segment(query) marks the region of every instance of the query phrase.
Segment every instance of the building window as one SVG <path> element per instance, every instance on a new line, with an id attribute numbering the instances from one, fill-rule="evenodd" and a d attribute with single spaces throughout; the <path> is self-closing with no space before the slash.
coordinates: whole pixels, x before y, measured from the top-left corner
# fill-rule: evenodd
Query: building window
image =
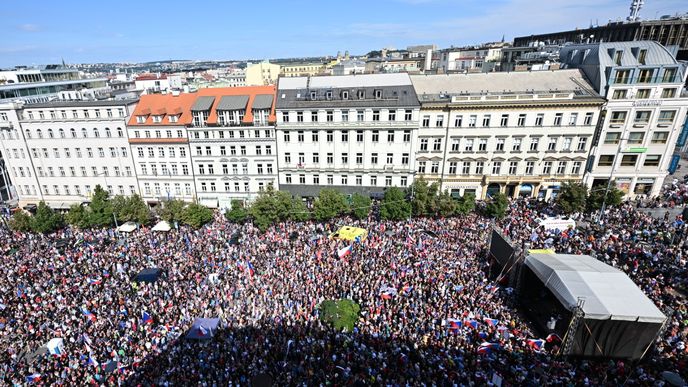
<path id="1" fill-rule="evenodd" d="M 387 187 L 391 187 L 392 185 L 392 176 L 385 176 L 385 186 Z"/>
<path id="2" fill-rule="evenodd" d="M 587 137 L 581 137 L 578 139 L 577 150 L 580 151 L 585 151 L 587 146 Z"/>
<path id="3" fill-rule="evenodd" d="M 621 166 L 630 167 L 635 167 L 636 163 L 637 163 L 638 155 L 623 155 L 621 161 Z"/>
<path id="4" fill-rule="evenodd" d="M 613 155 L 602 155 L 599 157 L 598 166 L 611 166 L 613 165 L 615 156 Z"/>
<path id="5" fill-rule="evenodd" d="M 318 112 L 316 111 L 311 111 L 311 122 L 318 122 Z"/>
<path id="6" fill-rule="evenodd" d="M 573 175 L 579 175 L 581 170 L 582 164 L 582 162 L 580 161 L 575 161 L 572 166 L 571 173 Z"/>
<path id="7" fill-rule="evenodd" d="M 501 161 L 494 161 L 493 163 L 492 170 L 492 174 L 495 175 L 499 175 L 501 171 Z"/>
<path id="8" fill-rule="evenodd" d="M 326 121 L 329 122 L 333 122 L 334 120 L 334 112 L 332 110 L 328 110 L 327 112 L 326 110 Z"/>
<path id="9" fill-rule="evenodd" d="M 402 165 L 408 165 L 409 163 L 409 154 L 407 153 L 403 153 L 402 156 Z"/>
<path id="10" fill-rule="evenodd" d="M 380 111 L 378 110 L 373 110 L 372 115 L 372 120 L 375 121 L 380 121 Z"/>
<path id="11" fill-rule="evenodd" d="M 304 184 L 306 184 L 306 178 L 304 174 L 300 174 L 299 177 L 299 183 L 303 185 Z"/>
<path id="12" fill-rule="evenodd" d="M 547 150 L 550 151 L 556 151 L 556 150 L 558 139 L 557 137 L 551 137 L 550 136 Z"/>
<path id="13" fill-rule="evenodd" d="M 317 175 L 313 175 L 313 184 L 315 185 L 319 185 L 320 183 L 319 179 L 319 175 L 315 174 Z"/>
<path id="14" fill-rule="evenodd" d="M 587 112 L 584 118 L 584 125 L 592 125 L 594 114 L 595 113 L 590 112 L 588 114 Z"/>
<path id="15" fill-rule="evenodd" d="M 511 161 L 509 164 L 509 174 L 512 175 L 516 175 L 518 166 L 518 162 L 516 161 Z"/>
<path id="16" fill-rule="evenodd" d="M 373 132 L 372 130 L 372 142 L 376 143 L 379 142 L 379 132 L 378 130 L 374 130 Z"/>
<path id="17" fill-rule="evenodd" d="M 395 120 L 396 122 L 396 110 L 389 110 L 388 113 L 388 121 L 394 122 Z"/>
<path id="18" fill-rule="evenodd" d="M 471 127 L 475 127 L 476 125 L 477 120 L 477 116 L 476 115 L 473 115 L 469 116 L 469 122 L 468 126 Z"/>
<path id="19" fill-rule="evenodd" d="M 326 132 L 326 139 L 328 143 L 330 143 L 334 141 L 334 132 L 329 130 L 327 131 Z"/>
<path id="20" fill-rule="evenodd" d="M 488 139 L 486 138 L 480 138 L 479 141 L 478 151 L 480 152 L 484 152 L 487 151 L 487 147 Z"/>
<path id="21" fill-rule="evenodd" d="M 638 145 L 643 143 L 645 134 L 644 132 L 630 132 L 628 140 L 628 144 L 631 144 Z"/>
<path id="22" fill-rule="evenodd" d="M 627 112 L 621 111 L 616 111 L 611 113 L 610 121 L 610 125 L 623 125 L 625 122 L 627 114 Z"/>
<path id="23" fill-rule="evenodd" d="M 527 175 L 533 175 L 534 171 L 535 162 L 533 161 L 528 161 L 526 162 L 525 173 Z"/>
<path id="24" fill-rule="evenodd" d="M 616 100 L 617 99 L 626 99 L 628 90 L 624 89 L 617 89 L 613 91 L 612 95 L 612 99 Z"/>
<path id="25" fill-rule="evenodd" d="M 467 139 L 466 139 L 464 151 L 467 152 L 473 152 L 474 140 L 475 139 L 469 138 Z"/>
<path id="26" fill-rule="evenodd" d="M 662 125 L 665 126 L 671 125 L 674 121 L 676 115 L 676 111 L 671 110 L 673 111 L 660 111 L 660 114 L 658 120 L 658 125 Z"/>
<path id="27" fill-rule="evenodd" d="M 413 111 L 409 109 L 408 108 L 405 112 L 404 120 L 408 122 L 408 121 L 412 121 Z"/>
<path id="28" fill-rule="evenodd" d="M 562 151 L 570 151 L 571 149 L 572 142 L 573 138 L 571 137 L 565 137 L 563 143 L 562 147 Z"/>
<path id="29" fill-rule="evenodd" d="M 517 124 L 520 128 L 521 127 L 525 126 L 526 120 L 526 114 L 519 114 L 517 122 Z"/>
<path id="30" fill-rule="evenodd" d="M 327 184 L 329 185 L 333 185 L 334 178 L 333 175 L 327 175 Z"/>
<path id="31" fill-rule="evenodd" d="M 497 138 L 496 141 L 496 151 L 499 152 L 503 152 L 504 150 L 505 143 L 505 139 L 503 138 Z"/>
<path id="32" fill-rule="evenodd" d="M 442 145 L 442 138 L 435 138 L 433 141 L 433 151 L 441 151 Z"/>
<path id="33" fill-rule="evenodd" d="M 342 110 L 341 113 L 341 118 L 342 122 L 348 122 L 349 120 L 349 111 L 347 110 Z"/>
<path id="34" fill-rule="evenodd" d="M 443 127 L 443 123 L 444 117 L 443 115 L 438 115 L 436 118 L 436 127 Z"/>
<path id="35" fill-rule="evenodd" d="M 342 165 L 343 164 L 348 164 L 348 153 L 342 153 L 341 158 Z"/>
<path id="36" fill-rule="evenodd" d="M 662 90 L 661 98 L 667 99 L 668 98 L 675 98 L 676 94 L 676 89 L 674 88 L 668 88 Z"/>
<path id="37" fill-rule="evenodd" d="M 341 133 L 341 141 L 344 142 L 348 142 L 348 131 L 344 130 L 342 130 Z"/>
<path id="38" fill-rule="evenodd" d="M 343 185 L 347 185 L 348 183 L 348 176 L 346 175 L 342 175 L 341 178 L 341 184 Z"/>
<path id="39" fill-rule="evenodd" d="M 420 141 L 420 151 L 428 151 L 428 144 L 429 140 L 426 138 L 421 138 Z"/>
<path id="40" fill-rule="evenodd" d="M 430 116 L 428 115 L 424 115 L 422 119 L 422 127 L 429 127 L 430 121 Z"/>
<path id="41" fill-rule="evenodd" d="M 418 170 L 417 168 L 418 173 L 425 173 L 426 171 L 426 161 L 419 161 L 418 164 Z"/>
<path id="42" fill-rule="evenodd" d="M 314 130 L 312 132 L 311 130 L 312 142 L 318 142 L 319 140 L 319 136 L 318 131 Z"/>
<path id="43" fill-rule="evenodd" d="M 305 138 L 304 132 L 305 131 L 297 131 L 297 142 L 304 142 L 304 136 Z"/>
<path id="44" fill-rule="evenodd" d="M 654 144 L 665 144 L 667 141 L 669 136 L 669 132 L 664 131 L 662 132 L 654 132 L 652 136 L 651 143 Z"/>
<path id="45" fill-rule="evenodd" d="M 637 111 L 635 117 L 634 121 L 634 125 L 647 125 L 649 122 L 651 114 L 651 111 Z"/>
<path id="46" fill-rule="evenodd" d="M 556 175 L 561 175 L 565 174 L 567 163 L 566 161 L 559 161 L 557 167 Z"/>
<path id="47" fill-rule="evenodd" d="M 645 157 L 644 166 L 658 166 L 660 165 L 661 155 L 646 155 Z"/>
<path id="48" fill-rule="evenodd" d="M 357 121 L 359 122 L 363 122 L 364 120 L 364 110 L 357 110 Z"/>
<path id="49" fill-rule="evenodd" d="M 551 174 L 552 166 L 552 161 L 545 161 L 543 164 L 543 174 L 545 175 L 549 175 Z"/>
<path id="50" fill-rule="evenodd" d="M 327 153 L 326 160 L 327 164 L 333 164 L 334 162 L 334 158 L 333 153 Z"/>

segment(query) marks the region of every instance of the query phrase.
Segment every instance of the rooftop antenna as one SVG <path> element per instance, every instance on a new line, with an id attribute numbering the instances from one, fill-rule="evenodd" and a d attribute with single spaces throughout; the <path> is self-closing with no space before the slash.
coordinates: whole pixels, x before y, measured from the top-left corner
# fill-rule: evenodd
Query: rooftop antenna
<path id="1" fill-rule="evenodd" d="M 644 4 L 644 0 L 632 0 L 631 3 L 630 10 L 630 14 L 627 18 L 627 21 L 631 22 L 635 22 L 639 20 L 640 18 L 640 14 L 639 14 L 641 9 Z"/>

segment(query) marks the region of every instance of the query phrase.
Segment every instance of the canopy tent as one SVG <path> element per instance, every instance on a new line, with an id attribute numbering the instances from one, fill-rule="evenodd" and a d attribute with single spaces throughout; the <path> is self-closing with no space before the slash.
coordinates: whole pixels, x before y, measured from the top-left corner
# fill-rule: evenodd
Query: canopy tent
<path id="1" fill-rule="evenodd" d="M 338 239 L 350 241 L 356 241 L 363 242 L 367 237 L 368 233 L 365 229 L 347 226 L 343 226 L 338 230 L 330 235 L 330 239 Z"/>
<path id="2" fill-rule="evenodd" d="M 187 339 L 208 340 L 214 337 L 215 333 L 219 326 L 220 318 L 196 318 L 192 326 L 189 330 L 186 336 Z"/>
<path id="3" fill-rule="evenodd" d="M 593 357 L 640 359 L 653 343 L 664 322 L 666 317 L 629 277 L 619 270 L 589 256 L 583 255 L 554 254 L 539 252 L 530 254 L 526 257 L 521 275 L 522 286 L 520 295 L 528 311 L 542 327 L 542 321 L 555 315 L 566 316 L 562 324 L 554 323 L 546 329 L 565 338 L 564 348 L 570 348 L 566 354 Z"/>
<path id="4" fill-rule="evenodd" d="M 167 232 L 171 230 L 171 228 L 170 224 L 166 221 L 163 220 L 163 221 L 158 222 L 152 229 L 152 231 L 161 232 Z"/>
<path id="5" fill-rule="evenodd" d="M 118 227 L 117 230 L 117 231 L 127 233 L 132 232 L 138 228 L 137 224 L 133 222 L 126 222 Z"/>
<path id="6" fill-rule="evenodd" d="M 162 270 L 158 268 L 148 268 L 143 270 L 136 275 L 134 279 L 136 282 L 140 282 L 153 283 L 157 281 L 162 274 Z"/>

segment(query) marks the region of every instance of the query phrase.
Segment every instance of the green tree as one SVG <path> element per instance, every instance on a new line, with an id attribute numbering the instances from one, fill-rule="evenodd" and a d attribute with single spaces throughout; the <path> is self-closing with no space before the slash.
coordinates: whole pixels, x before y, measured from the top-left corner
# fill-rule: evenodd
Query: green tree
<path id="1" fill-rule="evenodd" d="M 601 209 L 604 202 L 607 207 L 611 207 L 618 206 L 623 200 L 624 192 L 615 187 L 616 185 L 613 181 L 605 199 L 605 194 L 606 186 L 599 186 L 592 189 L 589 194 L 587 200 L 587 211 L 597 211 Z"/>
<path id="2" fill-rule="evenodd" d="M 12 216 L 9 222 L 9 225 L 12 230 L 22 232 L 26 232 L 31 231 L 32 227 L 32 217 L 23 210 L 19 210 Z"/>
<path id="3" fill-rule="evenodd" d="M 78 228 L 85 229 L 90 227 L 90 211 L 87 207 L 80 204 L 72 204 L 69 210 L 65 216 L 65 221 L 69 224 Z"/>
<path id="4" fill-rule="evenodd" d="M 284 221 L 290 219 L 292 214 L 292 208 L 294 204 L 291 194 L 285 191 L 275 191 L 273 195 L 275 202 L 276 213 L 279 221 Z"/>
<path id="5" fill-rule="evenodd" d="M 300 222 L 305 221 L 309 219 L 311 214 L 303 200 L 300 196 L 296 196 L 292 198 L 292 203 L 289 218 L 291 220 Z"/>
<path id="6" fill-rule="evenodd" d="M 238 200 L 232 200 L 231 205 L 232 208 L 228 211 L 225 212 L 225 215 L 228 220 L 233 223 L 242 224 L 247 220 L 248 216 L 248 212 L 244 205 L 242 201 Z"/>
<path id="7" fill-rule="evenodd" d="M 396 187 L 391 187 L 386 189 L 384 195 L 380 208 L 380 214 L 383 220 L 399 220 L 404 219 L 411 214 L 411 205 L 405 197 L 403 191 Z"/>
<path id="8" fill-rule="evenodd" d="M 31 230 L 37 233 L 50 233 L 62 227 L 63 225 L 63 220 L 61 214 L 57 213 L 47 206 L 44 201 L 40 201 L 37 208 L 36 215 L 34 215 L 31 221 Z"/>
<path id="9" fill-rule="evenodd" d="M 370 210 L 372 200 L 367 196 L 362 195 L 358 193 L 354 193 L 352 197 L 352 213 L 356 219 L 364 219 L 368 217 Z"/>
<path id="10" fill-rule="evenodd" d="M 249 212 L 253 220 L 254 225 L 264 232 L 271 225 L 280 221 L 280 214 L 278 213 L 279 209 L 276 191 L 270 185 L 266 190 L 260 193 L 257 199 L 252 204 L 249 210 Z"/>
<path id="11" fill-rule="evenodd" d="M 101 185 L 96 185 L 89 207 L 89 227 L 104 227 L 112 225 L 114 221 L 112 207 L 109 198 L 109 193 L 102 189 Z"/>
<path id="12" fill-rule="evenodd" d="M 435 200 L 436 204 L 437 214 L 443 217 L 447 217 L 452 216 L 456 213 L 458 204 L 451 196 L 448 191 L 444 191 L 444 192 L 438 195 Z"/>
<path id="13" fill-rule="evenodd" d="M 561 209 L 564 213 L 569 214 L 585 211 L 588 191 L 586 186 L 578 182 L 568 182 L 563 184 L 559 193 L 556 198 L 555 202 Z"/>
<path id="14" fill-rule="evenodd" d="M 335 300 L 325 300 L 318 305 L 320 319 L 324 322 L 333 326 L 335 330 L 339 331 L 343 330 L 349 332 L 353 331 L 354 326 L 358 319 L 360 310 L 360 306 L 352 300 L 348 299 Z"/>
<path id="15" fill-rule="evenodd" d="M 475 210 L 475 201 L 476 199 L 474 194 L 469 193 L 455 199 L 457 205 L 456 208 L 456 213 L 459 214 L 465 215 Z"/>
<path id="16" fill-rule="evenodd" d="M 147 224 L 150 220 L 151 215 L 148 207 L 141 197 L 136 194 L 130 196 L 116 195 L 111 201 L 111 207 L 116 216 L 118 221 L 122 223 L 132 221 L 141 224 Z"/>
<path id="17" fill-rule="evenodd" d="M 338 191 L 333 189 L 326 189 L 321 190 L 318 197 L 315 200 L 313 207 L 313 214 L 315 218 L 320 221 L 327 221 L 344 213 L 347 208 L 347 204 L 345 196 Z"/>
<path id="18" fill-rule="evenodd" d="M 187 204 L 184 201 L 177 199 L 162 201 L 162 207 L 158 213 L 159 217 L 172 225 L 175 221 L 180 222 L 182 221 L 182 215 L 184 208 Z"/>
<path id="19" fill-rule="evenodd" d="M 182 219 L 183 223 L 190 226 L 194 228 L 199 228 L 213 219 L 213 211 L 205 206 L 196 203 L 192 203 L 185 207 L 182 213 Z"/>
<path id="20" fill-rule="evenodd" d="M 494 194 L 487 204 L 485 208 L 485 212 L 486 216 L 500 219 L 504 217 L 506 213 L 508 206 L 508 200 L 505 194 L 499 192 Z"/>

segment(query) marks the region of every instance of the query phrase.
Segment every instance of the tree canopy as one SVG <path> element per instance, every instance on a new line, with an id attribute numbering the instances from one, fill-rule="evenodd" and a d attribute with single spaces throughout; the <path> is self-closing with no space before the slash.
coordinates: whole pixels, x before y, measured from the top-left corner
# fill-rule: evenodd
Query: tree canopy
<path id="1" fill-rule="evenodd" d="M 410 216 L 412 208 L 408 200 L 406 199 L 403 191 L 396 187 L 390 187 L 385 190 L 384 196 L 380 206 L 380 216 L 386 220 L 401 220 Z"/>

